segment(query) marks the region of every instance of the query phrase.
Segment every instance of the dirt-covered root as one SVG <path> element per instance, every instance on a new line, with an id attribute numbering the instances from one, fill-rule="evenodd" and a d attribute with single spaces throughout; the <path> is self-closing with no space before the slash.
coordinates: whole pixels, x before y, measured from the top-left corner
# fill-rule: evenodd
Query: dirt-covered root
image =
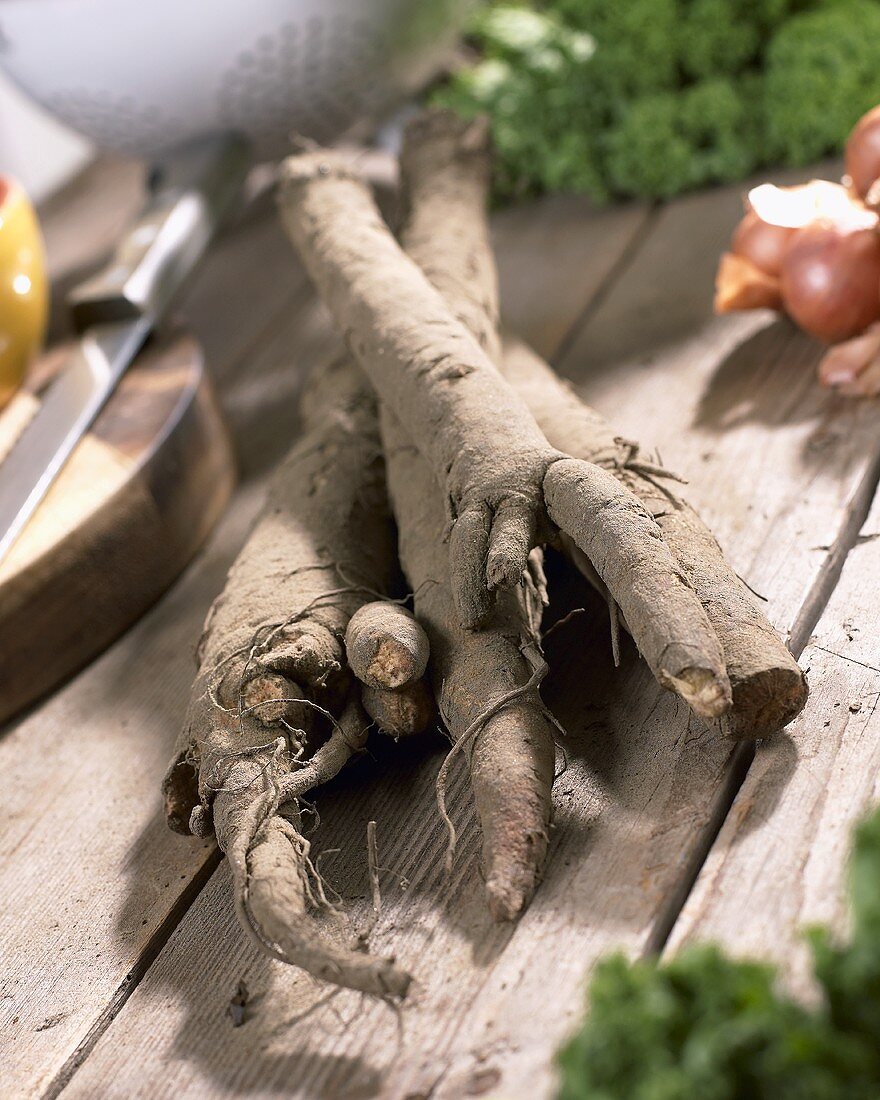
<path id="1" fill-rule="evenodd" d="M 261 722 L 266 722 L 274 686 L 284 692 L 285 684 L 290 685 L 304 685 L 320 696 L 323 702 L 331 705 L 346 697 L 349 678 L 340 631 L 334 615 L 323 622 L 317 613 L 313 619 L 307 612 L 305 618 L 291 623 L 267 630 L 267 635 L 249 650 L 247 664 L 241 675 L 242 691 L 256 701 L 265 700 L 265 706 L 255 713 Z M 349 596 L 353 599 L 344 601 L 345 606 L 356 606 L 358 593 L 356 587 L 345 593 L 345 585 L 341 584 L 335 595 L 318 594 L 315 609 L 330 609 L 337 597 Z M 335 610 L 343 607 L 343 602 L 337 602 Z M 333 569 L 325 571 L 332 576 Z"/>
<path id="2" fill-rule="evenodd" d="M 219 747 L 209 763 L 214 790 L 213 817 L 216 836 L 231 865 L 236 907 L 242 925 L 261 949 L 283 961 L 301 967 L 317 978 L 373 995 L 404 997 L 411 978 L 391 960 L 370 956 L 355 949 L 356 940 L 343 917 L 330 902 L 310 857 L 309 844 L 301 830 L 299 801 L 307 791 L 333 777 L 366 740 L 366 720 L 359 707 L 349 705 L 329 737 L 305 765 L 297 769 L 285 749 L 284 738 L 244 753 L 238 745 L 227 754 Z"/>
<path id="3" fill-rule="evenodd" d="M 546 594 L 537 551 L 532 556 L 523 586 L 501 592 L 481 631 L 467 631 L 461 624 L 452 595 L 449 555 L 443 542 L 444 518 L 442 498 L 428 465 L 408 439 L 392 412 L 383 406 L 381 418 L 390 493 L 398 523 L 401 560 L 413 591 L 416 614 L 429 637 L 431 652 L 430 673 L 442 718 L 455 744 L 453 753 L 461 752 L 467 760 L 483 837 L 483 863 L 488 905 L 496 920 L 513 919 L 530 900 L 543 870 L 549 829 L 554 758 L 554 722 L 541 702 L 535 665 L 539 665 L 537 634 Z M 438 795 L 453 845 L 455 836 L 452 820 L 459 808 L 445 806 L 446 779 L 452 753 L 438 776 Z"/>
<path id="4" fill-rule="evenodd" d="M 655 544 L 663 539 L 656 521 L 620 481 L 593 464 L 572 458 L 552 464 L 543 483 L 550 516 L 563 531 L 582 530 L 578 545 L 614 597 L 632 634 L 637 637 L 639 649 L 661 686 L 677 692 L 698 715 L 713 720 L 730 708 L 731 696 L 720 645 L 706 615 L 693 616 L 694 591 L 681 569 L 670 570 L 663 554 L 658 553 Z"/>
<path id="5" fill-rule="evenodd" d="M 438 540 L 443 534 L 442 500 L 426 462 L 415 450 L 395 416 L 384 408 L 381 418 L 382 437 L 388 454 L 389 487 L 399 524 L 403 565 L 415 594 L 416 614 L 423 618 L 432 646 L 431 673 L 442 716 L 456 746 L 466 755 L 482 839 L 482 858 L 487 906 L 496 922 L 514 920 L 530 901 L 543 872 L 549 841 L 555 757 L 554 722 L 539 696 L 539 682 L 544 669 L 538 635 L 547 596 L 541 550 L 532 550 L 519 587 L 498 593 L 481 631 L 464 630 L 456 607 L 449 557 Z M 497 293 L 493 255 L 470 247 L 467 222 L 456 222 L 456 209 L 471 207 L 488 184 L 488 166 L 481 152 L 486 146 L 485 122 L 478 121 L 461 136 L 457 129 L 453 135 L 433 113 L 423 113 L 410 124 L 410 137 L 420 127 L 425 138 L 426 174 L 442 181 L 440 194 L 433 188 L 410 189 L 406 194 L 403 240 L 408 252 L 436 284 L 463 306 L 459 317 L 484 349 L 495 347 Z M 456 835 L 445 796 L 450 756 L 438 776 L 438 794 L 453 844 Z M 443 282 L 445 272 L 455 272 L 462 248 L 468 253 L 459 288 Z M 402 150 L 402 174 L 407 177 L 409 143 Z M 488 287 L 482 301 L 471 298 L 474 286 Z M 437 217 L 453 217 L 438 233 Z M 462 196 L 462 188 L 470 193 L 464 203 L 446 202 Z M 465 528 L 461 541 L 474 536 Z"/>
<path id="6" fill-rule="evenodd" d="M 714 536 L 694 511 L 674 494 L 674 507 L 648 476 L 637 473 L 631 483 L 652 511 L 656 510 L 664 536 L 705 607 L 709 618 L 721 643 L 732 688 L 732 707 L 721 719 L 722 730 L 728 736 L 751 739 L 769 736 L 791 722 L 804 708 L 809 692 L 806 677 L 779 634 L 755 604 L 754 598 L 727 562 Z"/>
<path id="7" fill-rule="evenodd" d="M 189 832 L 188 805 L 197 786 L 204 811 L 209 814 L 213 795 L 205 784 L 200 761 L 214 752 L 216 742 L 235 735 L 244 745 L 271 741 L 278 728 L 287 729 L 292 755 L 302 752 L 305 734 L 321 711 L 339 714 L 350 692 L 351 678 L 345 657 L 344 636 L 350 617 L 377 592 L 388 592 L 399 577 L 394 535 L 387 498 L 375 399 L 356 367 L 347 358 L 320 372 L 309 387 L 309 404 L 302 409 L 306 433 L 275 473 L 264 508 L 207 617 L 197 655 L 199 670 L 192 691 L 186 720 L 164 787 L 169 825 L 179 831 Z"/>
<path id="8" fill-rule="evenodd" d="M 581 401 L 571 388 L 533 351 L 514 336 L 504 336 L 502 371 L 522 396 L 553 443 L 573 455 L 601 465 L 636 494 L 656 520 L 666 542 L 699 597 L 721 644 L 732 689 L 732 708 L 721 718 L 722 730 L 729 736 L 748 739 L 768 736 L 786 725 L 803 709 L 809 693 L 806 678 L 776 630 L 755 603 L 754 597 L 728 564 L 712 532 L 675 489 L 678 478 L 663 467 L 643 457 L 637 444 L 620 437 L 601 415 Z M 571 559 L 579 565 L 576 553 Z"/>
<path id="9" fill-rule="evenodd" d="M 357 368 L 347 359 L 321 371 L 309 387 L 302 411 L 306 433 L 275 474 L 266 504 L 208 616 L 197 655 L 199 671 L 192 690 L 186 723 L 164 785 L 168 823 L 178 831 L 209 835 L 212 827 L 232 866 L 238 915 L 245 931 L 269 954 L 308 969 L 313 975 L 375 995 L 404 995 L 410 978 L 390 961 L 367 957 L 343 937 L 344 921 L 327 899 L 299 824 L 300 799 L 333 776 L 362 745 L 368 721 L 356 703 L 360 689 L 348 670 L 344 647 L 345 627 L 359 607 L 395 585 L 399 577 L 393 526 L 388 506 L 375 400 Z"/>
<path id="10" fill-rule="evenodd" d="M 436 715 L 436 709 L 433 692 L 425 677 L 396 690 L 363 686 L 361 695 L 364 708 L 377 725 L 381 731 L 396 739 L 412 736 L 425 732 L 432 724 Z"/>
<path id="11" fill-rule="evenodd" d="M 280 194 L 283 221 L 318 289 L 380 397 L 388 403 L 413 437 L 425 441 L 432 467 L 443 480 L 451 535 L 455 588 L 465 623 L 475 626 L 489 610 L 491 590 L 517 584 L 543 521 L 540 486 L 546 466 L 555 457 L 522 403 L 503 382 L 469 333 L 452 317 L 444 303 L 416 265 L 404 255 L 385 224 L 366 185 L 340 156 L 325 151 L 290 157 L 283 167 Z"/>
<path id="12" fill-rule="evenodd" d="M 362 682 L 362 701 L 364 708 L 380 729 L 396 739 L 422 733 L 432 724 L 436 711 L 433 694 L 425 676 L 429 655 L 429 644 L 426 634 L 412 613 L 405 607 L 393 601 L 373 601 L 360 608 L 350 619 L 345 637 L 346 654 L 350 670 Z"/>
<path id="13" fill-rule="evenodd" d="M 497 271 L 484 212 L 491 185 L 492 165 L 489 119 L 485 116 L 467 121 L 451 111 L 432 109 L 420 111 L 407 124 L 400 155 L 401 201 L 406 238 L 406 249 L 453 312 L 497 366 L 499 358 L 499 293 Z"/>
<path id="14" fill-rule="evenodd" d="M 345 636 L 346 655 L 350 669 L 361 682 L 371 688 L 397 690 L 418 681 L 424 674 L 428 664 L 429 648 L 427 636 L 411 612 L 405 607 L 390 601 L 373 601 L 360 607 L 349 621 Z"/>
<path id="15" fill-rule="evenodd" d="M 300 967 L 319 979 L 375 996 L 404 998 L 411 982 L 411 976 L 395 964 L 393 959 L 379 958 L 333 943 L 318 921 L 308 913 L 306 897 L 307 875 L 302 855 L 303 838 L 285 818 L 275 815 L 261 827 L 248 860 L 248 910 L 260 933 L 285 961 Z"/>
<path id="16" fill-rule="evenodd" d="M 478 123 L 466 123 L 450 112 L 430 111 L 417 116 L 407 127 L 401 158 L 404 209 L 408 210 L 407 247 L 456 314 L 472 330 L 525 402 L 551 445 L 567 455 L 603 466 L 638 497 L 656 521 L 678 565 L 694 589 L 719 640 L 732 690 L 732 709 L 720 719 L 725 732 L 736 737 L 763 737 L 788 723 L 804 706 L 807 696 L 806 680 L 779 636 L 725 560 L 712 532 L 673 490 L 677 477 L 641 456 L 637 445 L 621 437 L 599 413 L 585 405 L 564 381 L 521 341 L 505 335 L 503 353 L 498 333 L 498 286 L 485 209 L 492 167 L 488 135 Z M 595 581 L 596 571 L 571 539 L 563 536 L 560 542 L 573 561 Z"/>
<path id="17" fill-rule="evenodd" d="M 544 866 L 549 840 L 549 821 L 546 794 L 553 782 L 554 756 L 552 743 L 547 734 L 547 716 L 544 708 L 522 704 L 505 708 L 487 720 L 472 749 L 470 762 L 471 780 L 478 817 L 481 823 L 486 897 L 491 914 L 497 922 L 516 919 L 531 897 L 537 882 L 536 872 Z M 508 761 L 518 761 L 518 767 L 511 768 Z"/>
<path id="18" fill-rule="evenodd" d="M 321 151 L 288 159 L 282 172 L 282 218 L 315 283 L 383 402 L 394 412 L 408 438 L 417 439 L 443 492 L 450 529 L 451 584 L 464 626 L 485 622 L 491 606 L 490 591 L 519 584 L 532 547 L 553 537 L 556 528 L 547 510 L 545 481 L 552 466 L 568 457 L 550 446 L 525 405 L 497 371 L 476 338 L 464 328 L 418 266 L 402 252 L 382 220 L 368 190 L 339 157 Z M 572 525 L 566 531 L 588 556 L 605 539 L 627 538 L 618 548 L 604 548 L 594 565 L 616 601 L 631 608 L 628 621 L 637 644 L 654 654 L 663 682 L 715 715 L 729 702 L 729 689 L 720 650 L 698 598 L 689 588 L 653 520 L 635 502 L 610 516 L 590 511 L 597 493 L 588 493 L 589 472 L 585 467 L 575 480 L 569 464 L 546 484 L 554 487 L 555 519 Z M 654 524 L 638 560 L 652 555 L 652 576 L 677 593 L 674 602 L 658 604 L 627 570 L 615 569 L 602 576 L 605 562 L 615 564 Z M 665 624 L 666 640 L 658 646 L 654 634 L 665 608 L 676 612 Z M 681 670 L 696 669 L 706 682 L 695 683 L 696 674 L 680 677 Z M 692 654 L 684 667 L 678 658 L 682 650 Z M 582 492 L 581 506 L 568 496 Z"/>

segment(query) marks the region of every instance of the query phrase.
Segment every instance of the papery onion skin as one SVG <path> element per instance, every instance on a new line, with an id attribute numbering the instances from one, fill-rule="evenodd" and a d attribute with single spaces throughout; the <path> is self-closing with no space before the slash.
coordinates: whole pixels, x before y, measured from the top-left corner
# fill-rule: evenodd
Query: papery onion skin
<path id="1" fill-rule="evenodd" d="M 863 115 L 850 134 L 845 147 L 845 170 L 853 189 L 860 198 L 865 199 L 880 174 L 880 105 Z"/>
<path id="2" fill-rule="evenodd" d="M 851 337 L 861 332 L 880 317 L 880 238 L 875 230 L 867 229 L 845 232 L 826 222 L 818 222 L 795 232 L 784 253 L 779 277 L 785 310 L 802 329 L 821 340 L 832 343 Z"/>
<path id="3" fill-rule="evenodd" d="M 730 252 L 722 254 L 716 276 L 714 309 L 717 314 L 764 308 L 778 310 L 783 307 L 779 279 L 761 270 L 747 258 Z"/>
<path id="4" fill-rule="evenodd" d="M 773 226 L 801 229 L 818 221 L 830 222 L 847 231 L 877 227 L 880 216 L 865 205 L 853 192 L 842 184 L 814 178 L 807 183 L 788 187 L 765 183 L 751 189 L 746 197 L 750 208 L 766 223 Z"/>
<path id="5" fill-rule="evenodd" d="M 731 252 L 751 261 L 758 269 L 771 276 L 779 276 L 783 253 L 795 230 L 770 224 L 761 219 L 754 210 L 749 210 L 735 230 L 731 242 Z"/>

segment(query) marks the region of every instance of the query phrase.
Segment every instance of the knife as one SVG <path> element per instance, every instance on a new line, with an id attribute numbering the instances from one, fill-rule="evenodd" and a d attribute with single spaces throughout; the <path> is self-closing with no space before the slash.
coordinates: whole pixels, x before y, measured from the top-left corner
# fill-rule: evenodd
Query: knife
<path id="1" fill-rule="evenodd" d="M 223 135 L 192 142 L 170 154 L 150 175 L 148 203 L 126 233 L 106 267 L 77 287 L 69 298 L 75 327 L 82 335 L 56 380 L 47 389 L 39 408 L 0 465 L 0 561 L 4 557 L 151 332 L 164 317 L 175 294 L 195 266 L 243 183 L 249 165 L 248 144 L 236 135 Z"/>

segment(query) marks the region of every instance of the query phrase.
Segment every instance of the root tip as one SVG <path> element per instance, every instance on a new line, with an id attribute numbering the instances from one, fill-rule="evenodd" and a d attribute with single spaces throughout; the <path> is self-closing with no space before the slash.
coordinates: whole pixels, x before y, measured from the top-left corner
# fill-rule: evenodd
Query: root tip
<path id="1" fill-rule="evenodd" d="M 204 839 L 210 837 L 213 832 L 213 825 L 212 816 L 209 810 L 201 804 L 194 807 L 191 813 L 189 821 L 189 832 L 195 836 Z"/>
<path id="2" fill-rule="evenodd" d="M 382 973 L 381 980 L 387 995 L 400 1000 L 406 999 L 412 983 L 412 975 L 389 961 Z"/>
<path id="3" fill-rule="evenodd" d="M 487 879 L 485 886 L 486 901 L 491 915 L 495 923 L 508 923 L 517 919 L 522 913 L 535 891 L 538 882 L 533 878 L 529 883 L 513 883 L 506 876 L 494 875 Z"/>
<path id="4" fill-rule="evenodd" d="M 489 563 L 487 569 L 487 584 L 490 591 L 517 586 L 522 576 L 523 570 L 520 560 L 506 555 L 496 555 Z"/>

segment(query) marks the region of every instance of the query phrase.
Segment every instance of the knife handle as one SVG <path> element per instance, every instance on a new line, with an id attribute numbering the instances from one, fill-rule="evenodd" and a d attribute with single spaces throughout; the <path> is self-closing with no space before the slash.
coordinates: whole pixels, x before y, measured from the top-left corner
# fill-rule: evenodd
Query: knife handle
<path id="1" fill-rule="evenodd" d="M 154 324 L 162 317 L 172 298 L 195 265 L 243 183 L 249 164 L 248 143 L 234 134 L 201 139 L 175 150 L 151 172 L 149 199 L 135 222 L 129 227 L 107 266 L 72 290 L 69 300 L 75 327 L 81 332 L 95 324 L 142 319 Z"/>

